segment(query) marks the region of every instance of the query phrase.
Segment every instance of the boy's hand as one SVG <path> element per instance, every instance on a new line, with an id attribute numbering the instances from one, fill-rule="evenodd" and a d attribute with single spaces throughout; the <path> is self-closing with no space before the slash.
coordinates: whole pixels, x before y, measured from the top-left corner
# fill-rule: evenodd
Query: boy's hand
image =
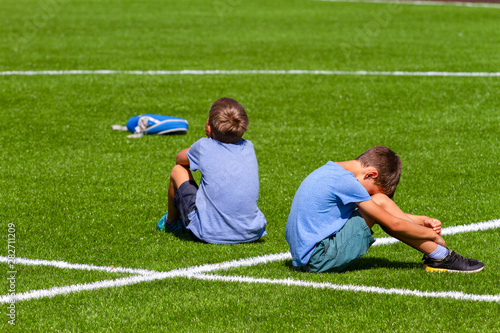
<path id="1" fill-rule="evenodd" d="M 440 236 L 441 235 L 436 234 L 436 238 L 434 240 L 436 243 L 445 247 L 447 247 L 445 240 Z"/>
<path id="2" fill-rule="evenodd" d="M 432 218 L 425 218 L 423 222 L 425 227 L 433 229 L 438 235 L 441 235 L 441 223 L 439 220 Z"/>

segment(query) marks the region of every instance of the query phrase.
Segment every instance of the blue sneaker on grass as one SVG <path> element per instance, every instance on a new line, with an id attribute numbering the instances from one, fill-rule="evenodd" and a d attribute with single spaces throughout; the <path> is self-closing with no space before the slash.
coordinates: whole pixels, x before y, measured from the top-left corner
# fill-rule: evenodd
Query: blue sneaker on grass
<path id="1" fill-rule="evenodd" d="M 179 219 L 171 223 L 168 223 L 167 219 L 168 211 L 159 221 L 156 226 L 156 230 L 169 232 L 176 233 L 180 232 L 184 230 L 184 226 L 181 219 Z"/>

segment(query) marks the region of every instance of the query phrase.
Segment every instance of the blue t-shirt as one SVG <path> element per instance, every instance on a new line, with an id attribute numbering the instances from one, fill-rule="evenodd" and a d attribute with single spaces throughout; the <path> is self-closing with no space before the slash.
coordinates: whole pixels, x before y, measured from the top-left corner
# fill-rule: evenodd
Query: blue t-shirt
<path id="1" fill-rule="evenodd" d="M 352 174 L 339 165 L 330 161 L 325 165 L 312 172 L 301 184 L 294 198 L 286 227 L 286 239 L 290 247 L 293 260 L 292 264 L 296 266 L 306 265 L 318 243 L 339 231 L 344 225 L 356 208 L 358 203 L 372 199 L 366 190 Z"/>
<path id="2" fill-rule="evenodd" d="M 202 138 L 193 144 L 187 152 L 191 170 L 195 171 L 199 170 L 202 175 L 196 199 L 196 209 L 188 215 L 190 222 L 187 228 L 198 238 L 209 243 L 231 244 L 255 241 L 266 234 L 265 228 L 266 220 L 263 214 L 259 209 L 257 205 L 259 190 L 258 166 L 253 145 L 250 141 L 243 139 L 237 143 L 223 143 L 210 138 Z"/>

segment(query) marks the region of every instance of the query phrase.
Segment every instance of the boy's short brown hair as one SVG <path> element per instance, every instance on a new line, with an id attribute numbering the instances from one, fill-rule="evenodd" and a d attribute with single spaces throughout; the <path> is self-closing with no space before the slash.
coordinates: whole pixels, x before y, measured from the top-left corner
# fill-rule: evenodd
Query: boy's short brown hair
<path id="1" fill-rule="evenodd" d="M 212 105 L 209 112 L 208 123 L 211 127 L 215 139 L 225 143 L 235 143 L 241 141 L 243 134 L 248 130 L 249 119 L 242 105 L 235 100 L 227 97 L 223 97 L 215 101 Z"/>
<path id="2" fill-rule="evenodd" d="M 384 146 L 377 146 L 369 149 L 355 159 L 360 161 L 363 167 L 373 167 L 377 169 L 379 175 L 374 180 L 374 182 L 388 197 L 393 198 L 395 191 L 400 179 L 402 168 L 402 163 L 400 158 L 390 149 Z"/>

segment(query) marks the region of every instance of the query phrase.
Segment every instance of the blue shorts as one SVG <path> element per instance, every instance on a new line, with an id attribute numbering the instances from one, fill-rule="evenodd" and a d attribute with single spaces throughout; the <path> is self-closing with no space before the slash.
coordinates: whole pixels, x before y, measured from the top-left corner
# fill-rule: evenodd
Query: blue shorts
<path id="1" fill-rule="evenodd" d="M 340 272 L 350 264 L 364 255 L 375 241 L 372 236 L 372 232 L 359 212 L 356 209 L 343 227 L 335 234 L 326 238 L 319 243 L 313 253 L 307 265 L 303 266 L 302 270 L 310 272 Z"/>
<path id="2" fill-rule="evenodd" d="M 196 197 L 198 189 L 198 185 L 194 180 L 186 181 L 180 185 L 174 197 L 173 202 L 174 206 L 178 209 L 181 219 L 185 227 L 189 226 L 190 221 L 188 217 L 190 213 L 196 209 Z M 197 237 L 189 230 L 187 230 L 193 240 L 195 241 L 204 242 Z"/>
<path id="3" fill-rule="evenodd" d="M 193 180 L 188 180 L 190 181 L 186 181 L 180 185 L 174 197 L 173 202 L 174 206 L 178 209 L 181 219 L 186 227 L 188 226 L 190 222 L 188 216 L 190 213 L 196 209 L 196 197 L 198 189 L 197 183 Z"/>

